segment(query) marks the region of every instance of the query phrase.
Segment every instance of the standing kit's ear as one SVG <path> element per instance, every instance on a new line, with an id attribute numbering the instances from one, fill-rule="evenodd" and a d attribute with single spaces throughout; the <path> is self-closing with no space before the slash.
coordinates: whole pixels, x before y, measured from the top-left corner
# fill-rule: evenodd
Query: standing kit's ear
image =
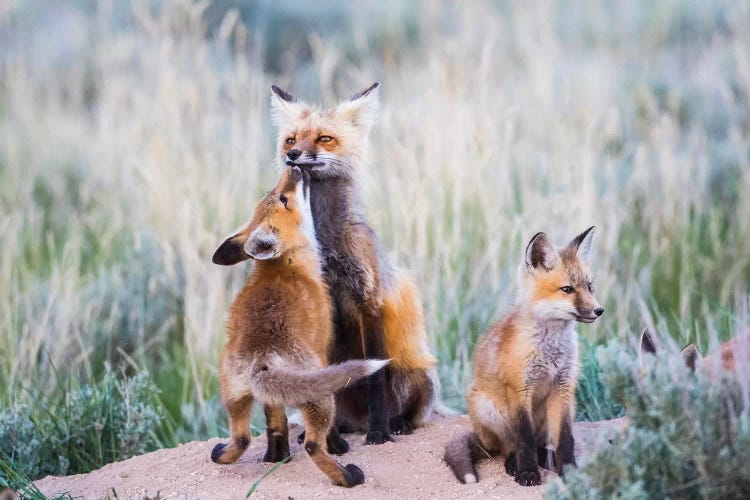
<path id="1" fill-rule="evenodd" d="M 559 258 L 558 253 L 551 241 L 544 232 L 540 232 L 535 235 L 528 244 L 525 254 L 525 262 L 527 267 L 535 269 L 548 271 L 553 269 L 557 265 Z"/>
<path id="2" fill-rule="evenodd" d="M 245 238 L 243 237 L 243 233 L 238 233 L 231 236 L 224 241 L 213 254 L 212 261 L 215 264 L 228 266 L 236 264 L 250 258 L 250 256 L 245 252 L 244 247 Z"/>

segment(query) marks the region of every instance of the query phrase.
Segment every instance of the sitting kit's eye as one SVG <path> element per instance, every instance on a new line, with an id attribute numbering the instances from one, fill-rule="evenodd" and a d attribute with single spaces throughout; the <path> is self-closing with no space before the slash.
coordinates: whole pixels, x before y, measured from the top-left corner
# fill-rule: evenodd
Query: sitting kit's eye
<path id="1" fill-rule="evenodd" d="M 286 195 L 285 194 L 281 194 L 279 199 L 285 207 L 286 208 L 288 208 L 287 203 L 288 205 L 288 199 Z"/>
<path id="2" fill-rule="evenodd" d="M 574 289 L 570 286 L 564 286 L 560 288 L 561 291 L 567 294 L 573 293 Z"/>
<path id="3" fill-rule="evenodd" d="M 325 135 L 318 137 L 318 142 L 326 143 L 331 141 L 332 139 L 332 137 Z"/>
<path id="4" fill-rule="evenodd" d="M 285 143 L 288 145 L 293 145 L 297 142 L 296 141 L 294 137 L 290 137 L 286 139 Z"/>

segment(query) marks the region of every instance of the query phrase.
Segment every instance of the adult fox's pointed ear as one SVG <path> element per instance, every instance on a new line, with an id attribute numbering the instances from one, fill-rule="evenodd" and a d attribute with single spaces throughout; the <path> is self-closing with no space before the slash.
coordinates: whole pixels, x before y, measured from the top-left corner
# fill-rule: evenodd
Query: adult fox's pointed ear
<path id="1" fill-rule="evenodd" d="M 527 267 L 547 271 L 552 270 L 557 264 L 559 260 L 559 255 L 553 244 L 549 238 L 545 233 L 541 232 L 535 235 L 528 244 L 525 254 L 525 262 Z"/>
<path id="2" fill-rule="evenodd" d="M 250 258 L 250 256 L 245 252 L 244 245 L 247 238 L 245 232 L 240 232 L 229 237 L 221 244 L 213 254 L 212 261 L 215 264 L 228 266 L 236 264 Z"/>
<path id="3" fill-rule="evenodd" d="M 572 240 L 568 246 L 576 251 L 578 258 L 582 261 L 588 264 L 590 263 L 591 259 L 593 244 L 593 239 L 595 231 L 595 226 L 591 226 Z"/>
<path id="4" fill-rule="evenodd" d="M 278 128 L 288 123 L 298 116 L 303 104 L 297 97 L 275 85 L 271 85 L 271 116 L 273 124 Z"/>
<path id="5" fill-rule="evenodd" d="M 353 95 L 349 101 L 342 102 L 337 108 L 337 112 L 352 122 L 357 127 L 365 132 L 369 132 L 376 119 L 379 107 L 377 87 L 378 89 L 380 83 L 376 82 L 367 88 Z"/>

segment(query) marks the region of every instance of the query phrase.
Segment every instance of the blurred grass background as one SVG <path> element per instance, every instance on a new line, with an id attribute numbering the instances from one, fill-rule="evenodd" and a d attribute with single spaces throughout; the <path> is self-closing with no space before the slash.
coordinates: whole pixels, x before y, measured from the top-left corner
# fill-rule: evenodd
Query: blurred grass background
<path id="1" fill-rule="evenodd" d="M 275 183 L 274 136 L 268 113 L 269 85 L 274 82 L 309 100 L 328 104 L 380 80 L 382 112 L 372 138 L 373 161 L 362 174 L 370 219 L 396 262 L 413 270 L 423 295 L 429 333 L 440 360 L 445 400 L 460 409 L 470 377 L 473 342 L 513 301 L 515 271 L 527 240 L 538 231 L 546 231 L 561 245 L 589 225 L 597 225 L 595 276 L 597 295 L 608 311 L 598 324 L 579 328 L 583 341 L 579 418 L 606 418 L 622 412 L 600 384 L 594 347 L 615 337 L 629 343 L 646 324 L 682 343 L 697 342 L 704 350 L 749 325 L 750 303 L 750 3 L 730 1 L 402 2 L 304 2 L 72 1 L 32 0 L 0 3 L 0 422 L 28 421 L 48 441 L 72 442 L 69 399 L 83 390 L 123 399 L 124 419 L 92 417 L 74 424 L 94 429 L 126 420 L 137 401 L 121 397 L 129 383 L 153 384 L 141 393 L 162 417 L 135 431 L 148 449 L 226 433 L 226 419 L 218 398 L 217 363 L 226 311 L 250 267 L 222 268 L 210 264 L 210 256 L 223 237 L 249 217 L 256 200 Z M 60 455 L 44 458 L 61 473 L 92 468 L 118 455 Z M 113 447 L 132 441 L 132 435 L 116 435 Z M 149 380 L 124 381 L 145 371 Z M 4 444 L 6 458 L 16 452 Z"/>

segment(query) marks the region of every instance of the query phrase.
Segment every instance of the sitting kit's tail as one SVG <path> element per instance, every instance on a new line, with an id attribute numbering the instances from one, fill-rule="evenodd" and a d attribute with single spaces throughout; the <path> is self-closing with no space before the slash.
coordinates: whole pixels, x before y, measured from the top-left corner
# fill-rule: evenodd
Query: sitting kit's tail
<path id="1" fill-rule="evenodd" d="M 479 458 L 481 451 L 476 433 L 471 432 L 467 432 L 452 439 L 446 446 L 443 459 L 451 469 L 458 480 L 464 483 L 476 483 L 478 479 L 475 465 Z"/>
<path id="2" fill-rule="evenodd" d="M 352 360 L 319 369 L 307 370 L 302 370 L 287 366 L 274 366 L 270 364 L 258 364 L 253 370 L 251 381 L 251 391 L 255 397 L 270 405 L 280 405 L 297 406 L 310 402 L 317 401 L 333 394 L 340 389 L 364 377 L 376 372 L 388 364 L 391 360 L 373 360 Z"/>

